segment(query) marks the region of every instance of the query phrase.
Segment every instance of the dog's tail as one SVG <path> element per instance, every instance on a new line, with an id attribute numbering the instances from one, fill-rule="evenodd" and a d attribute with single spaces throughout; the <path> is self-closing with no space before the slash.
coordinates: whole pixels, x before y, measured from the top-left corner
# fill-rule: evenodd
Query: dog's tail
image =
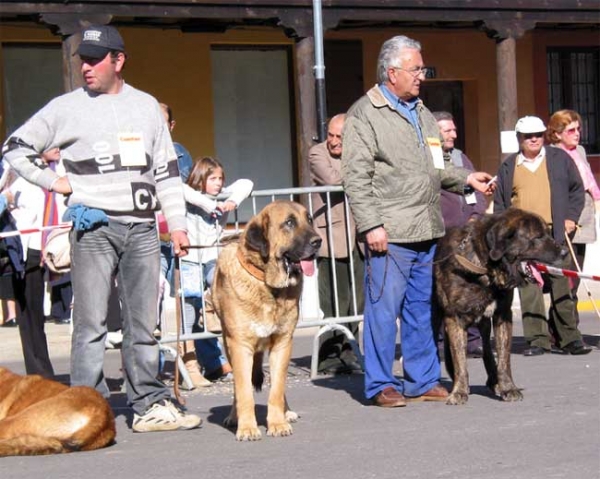
<path id="1" fill-rule="evenodd" d="M 264 374 L 262 364 L 263 366 L 264 352 L 260 352 L 255 354 L 253 360 L 252 379 L 252 383 L 256 391 L 261 391 L 264 380 Z"/>

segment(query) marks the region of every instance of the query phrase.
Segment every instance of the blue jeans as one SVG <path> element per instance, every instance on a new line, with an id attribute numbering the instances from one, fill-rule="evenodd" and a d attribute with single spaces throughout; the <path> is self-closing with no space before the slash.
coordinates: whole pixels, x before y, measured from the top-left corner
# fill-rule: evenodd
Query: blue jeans
<path id="1" fill-rule="evenodd" d="M 366 259 L 365 276 L 364 345 L 365 367 L 365 396 L 370 399 L 387 387 L 391 386 L 407 396 L 419 396 L 434 386 L 440 380 L 440 365 L 435 344 L 431 316 L 431 301 L 433 277 L 432 264 L 435 251 L 435 242 L 428 241 L 414 244 L 388 244 L 388 255 L 373 255 L 369 252 Z M 393 367 L 398 330 L 396 320 L 400 317 L 401 344 L 403 360 L 404 377 L 402 381 L 394 376 Z"/>
<path id="2" fill-rule="evenodd" d="M 153 333 L 157 323 L 157 307 L 159 280 L 159 245 L 154 223 L 123 224 L 110 220 L 108 225 L 88 231 L 71 231 L 72 261 L 71 271 L 74 299 L 72 347 L 71 352 L 71 384 L 92 386 L 106 398 L 110 395 L 103 372 L 106 330 L 106 317 L 113 276 L 117 277 L 123 324 L 123 336 L 122 353 L 128 402 L 136 414 L 142 414 L 151 405 L 160 400 L 170 398 L 169 390 L 157 377 L 159 365 L 159 348 Z"/>

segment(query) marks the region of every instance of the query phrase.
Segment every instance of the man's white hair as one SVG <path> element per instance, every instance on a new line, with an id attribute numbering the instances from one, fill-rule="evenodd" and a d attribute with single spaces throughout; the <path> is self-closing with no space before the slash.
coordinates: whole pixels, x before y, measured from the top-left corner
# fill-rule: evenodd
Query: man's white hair
<path id="1" fill-rule="evenodd" d="M 385 83 L 388 79 L 388 69 L 392 67 L 402 67 L 398 63 L 398 59 L 404 49 L 415 49 L 421 52 L 421 46 L 420 42 L 402 35 L 391 38 L 384 43 L 381 48 L 378 59 L 377 72 L 377 78 L 379 83 Z"/>

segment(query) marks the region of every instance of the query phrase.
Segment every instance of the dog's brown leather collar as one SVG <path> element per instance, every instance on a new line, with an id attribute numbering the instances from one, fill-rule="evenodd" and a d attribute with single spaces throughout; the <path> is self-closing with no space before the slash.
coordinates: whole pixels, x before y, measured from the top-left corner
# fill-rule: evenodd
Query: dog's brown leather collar
<path id="1" fill-rule="evenodd" d="M 476 274 L 481 275 L 487 275 L 487 269 L 472 262 L 463 256 L 459 255 L 460 254 L 455 254 L 454 256 L 458 263 L 465 268 L 470 271 Z"/>
<path id="2" fill-rule="evenodd" d="M 461 254 L 455 253 L 454 256 L 458 263 L 462 266 L 469 271 L 478 275 L 487 275 L 488 272 L 487 269 L 478 264 L 474 263 Z M 457 251 L 463 254 L 467 244 L 471 239 L 472 232 L 473 231 L 469 230 L 468 234 L 464 237 L 458 246 Z M 475 254 L 475 258 L 479 261 L 479 259 Z"/>
<path id="3" fill-rule="evenodd" d="M 243 268 L 251 275 L 260 281 L 264 282 L 265 278 L 265 273 L 257 267 L 246 261 L 246 259 L 241 248 L 238 247 L 237 252 L 237 258 Z"/>

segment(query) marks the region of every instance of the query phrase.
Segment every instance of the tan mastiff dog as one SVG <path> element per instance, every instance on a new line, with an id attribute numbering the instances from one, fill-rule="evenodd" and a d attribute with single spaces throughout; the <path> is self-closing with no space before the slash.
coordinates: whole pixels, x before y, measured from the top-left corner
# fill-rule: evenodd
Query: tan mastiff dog
<path id="1" fill-rule="evenodd" d="M 234 404 L 225 424 L 230 427 L 237 425 L 236 440 L 257 440 L 261 438 L 255 415 L 255 406 L 252 387 L 260 391 L 264 378 L 262 367 L 264 351 L 269 352 L 271 387 L 268 403 L 267 436 L 286 436 L 292 434 L 291 423 L 299 417 L 288 408 L 285 397 L 287 371 L 291 355 L 293 334 L 299 317 L 299 301 L 302 289 L 303 274 L 310 275 L 314 273 L 313 259 L 321 244 L 321 239 L 313 227 L 310 215 L 302 205 L 289 201 L 274 201 L 251 219 L 238 242 L 225 247 L 218 258 L 212 292 L 215 310 L 221 321 L 226 352 L 233 369 L 234 381 Z"/>
<path id="2" fill-rule="evenodd" d="M 113 413 L 107 401 L 94 389 L 83 386 L 71 387 L 36 375 L 22 376 L 0 367 L 0 456 L 57 454 L 78 451 L 87 451 L 104 447 L 113 443 L 116 435 L 115 425 Z"/>

